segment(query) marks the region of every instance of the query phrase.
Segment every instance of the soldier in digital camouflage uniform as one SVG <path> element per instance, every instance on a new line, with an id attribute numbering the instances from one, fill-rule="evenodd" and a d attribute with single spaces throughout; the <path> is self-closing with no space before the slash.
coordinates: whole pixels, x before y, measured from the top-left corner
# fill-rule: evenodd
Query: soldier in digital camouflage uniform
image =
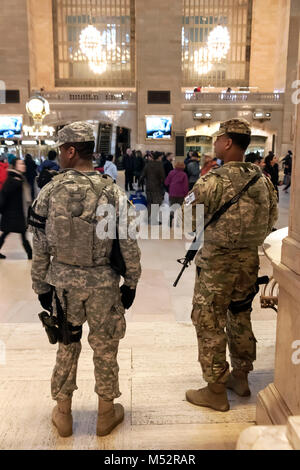
<path id="1" fill-rule="evenodd" d="M 216 136 L 215 149 L 216 156 L 224 161 L 224 166 L 211 171 L 197 181 L 186 199 L 185 205 L 204 204 L 205 223 L 226 202 L 239 193 L 257 173 L 261 177 L 241 197 L 237 203 L 233 205 L 215 222 L 208 226 L 205 231 L 203 248 L 197 253 L 195 261 L 197 267 L 191 318 L 196 330 L 198 342 L 199 361 L 201 365 L 204 379 L 209 385 L 199 390 L 187 390 L 186 399 L 195 405 L 210 407 L 220 411 L 229 410 L 226 387 L 231 389 L 241 396 L 249 396 L 248 374 L 253 368 L 253 362 L 256 358 L 256 342 L 251 325 L 251 303 L 257 291 L 256 284 L 259 267 L 258 247 L 271 231 L 277 218 L 277 198 L 271 181 L 263 175 L 257 165 L 243 162 L 244 153 L 250 142 L 251 130 L 248 122 L 240 119 L 232 119 L 221 124 Z M 226 359 L 226 346 L 228 342 L 232 368 L 231 374 Z"/>
<path id="2" fill-rule="evenodd" d="M 81 349 L 80 337 L 83 323 L 87 320 L 89 327 L 88 341 L 94 352 L 95 390 L 99 397 L 99 407 L 97 427 L 97 435 L 106 435 L 119 423 L 123 420 L 124 412 L 122 405 L 113 403 L 114 399 L 120 396 L 118 380 L 118 368 L 117 357 L 119 340 L 124 337 L 126 325 L 124 316 L 125 308 L 129 308 L 134 299 L 136 286 L 141 275 L 140 252 L 136 240 L 127 237 L 120 240 L 120 247 L 126 267 L 123 287 L 119 288 L 120 276 L 109 266 L 113 240 L 109 238 L 103 239 L 99 238 L 97 222 L 103 221 L 103 214 L 96 218 L 96 209 L 104 204 L 111 204 L 115 208 L 117 221 L 120 215 L 122 200 L 127 205 L 127 200 L 123 191 L 108 178 L 104 178 L 93 169 L 92 156 L 94 145 L 93 127 L 84 122 L 77 122 L 64 127 L 58 134 L 58 146 L 60 150 L 60 164 L 62 169 L 69 169 L 59 173 L 42 189 L 33 205 L 30 218 L 33 234 L 33 256 L 32 273 L 33 289 L 38 295 L 43 308 L 50 311 L 52 306 L 56 315 L 59 305 L 66 310 L 71 344 L 59 343 L 56 362 L 51 381 L 52 398 L 58 402 L 53 411 L 52 419 L 60 435 L 65 437 L 72 434 L 71 400 L 73 392 L 77 389 L 76 380 L 77 365 Z M 131 220 L 130 216 L 126 223 L 126 229 Z M 51 286 L 55 287 L 54 293 Z"/>

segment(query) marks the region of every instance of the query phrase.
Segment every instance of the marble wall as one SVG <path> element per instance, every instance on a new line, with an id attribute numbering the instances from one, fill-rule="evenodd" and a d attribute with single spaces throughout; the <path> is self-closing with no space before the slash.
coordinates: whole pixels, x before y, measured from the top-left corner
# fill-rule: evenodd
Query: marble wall
<path id="1" fill-rule="evenodd" d="M 52 19 L 52 0 L 27 0 L 29 45 L 30 51 L 30 66 L 31 88 L 35 89 L 46 88 L 48 91 L 54 89 L 55 85 L 54 60 L 53 34 Z"/>
<path id="2" fill-rule="evenodd" d="M 287 54 L 287 46 L 288 26 L 290 11 L 289 5 L 291 0 L 253 0 L 253 14 L 251 40 L 250 80 L 250 86 L 258 87 L 260 92 L 273 92 L 276 88 L 284 90 L 286 73 L 285 67 Z"/>
<path id="3" fill-rule="evenodd" d="M 0 114 L 23 114 L 25 104 L 28 98 L 30 84 L 29 57 L 28 34 L 27 9 L 26 1 L 22 0 L 1 0 L 0 21 L 1 44 L 0 45 L 0 79 L 5 83 L 6 89 L 13 90 L 20 90 L 20 104 L 0 104 Z"/>
<path id="4" fill-rule="evenodd" d="M 165 114 L 174 116 L 173 127 L 174 132 L 181 131 L 181 85 L 180 81 L 181 73 L 181 34 L 182 12 L 182 0 L 163 1 L 152 0 L 150 5 L 148 0 L 138 0 L 136 4 L 136 79 L 138 100 L 137 105 L 137 147 L 143 150 L 160 148 L 166 151 L 174 151 L 175 143 L 155 143 L 146 142 L 145 115 Z M 161 105 L 147 104 L 147 96 L 148 90 L 169 90 L 171 94 L 171 105 Z"/>

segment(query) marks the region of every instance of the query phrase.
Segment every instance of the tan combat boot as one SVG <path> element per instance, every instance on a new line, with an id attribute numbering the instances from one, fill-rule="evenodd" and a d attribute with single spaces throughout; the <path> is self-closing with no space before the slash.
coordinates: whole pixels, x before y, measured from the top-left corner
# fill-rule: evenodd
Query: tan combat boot
<path id="1" fill-rule="evenodd" d="M 218 411 L 228 411 L 230 407 L 227 397 L 226 388 L 225 384 L 213 383 L 208 383 L 207 387 L 197 390 L 188 390 L 186 393 L 186 397 L 187 401 L 196 405 L 201 406 L 212 408 Z"/>
<path id="2" fill-rule="evenodd" d="M 97 428 L 96 432 L 97 436 L 104 436 L 109 434 L 117 425 L 123 421 L 124 417 L 124 409 L 122 405 L 118 403 L 116 404 L 113 403 L 113 400 L 109 401 L 105 401 L 99 397 L 98 419 L 97 424 Z"/>
<path id="3" fill-rule="evenodd" d="M 233 369 L 230 374 L 227 381 L 226 386 L 227 388 L 232 390 L 238 395 L 242 397 L 248 396 L 251 394 L 248 383 L 248 372 L 242 370 L 234 369 Z"/>
<path id="4" fill-rule="evenodd" d="M 54 408 L 52 414 L 52 422 L 56 427 L 60 436 L 63 437 L 68 437 L 72 435 L 72 427 L 73 421 L 71 411 L 71 398 L 61 401 L 57 401 L 57 405 Z"/>

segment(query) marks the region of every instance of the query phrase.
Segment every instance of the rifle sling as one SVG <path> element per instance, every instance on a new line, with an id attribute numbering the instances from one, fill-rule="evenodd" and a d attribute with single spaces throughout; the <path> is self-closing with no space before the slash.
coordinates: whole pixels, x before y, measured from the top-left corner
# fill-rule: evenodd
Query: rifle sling
<path id="1" fill-rule="evenodd" d="M 219 210 L 215 212 L 209 221 L 205 224 L 204 229 L 204 230 L 213 222 L 217 221 L 230 207 L 238 202 L 241 197 L 252 185 L 256 183 L 261 176 L 262 175 L 256 174 L 244 187 L 241 191 L 230 200 L 225 203 L 224 204 Z"/>

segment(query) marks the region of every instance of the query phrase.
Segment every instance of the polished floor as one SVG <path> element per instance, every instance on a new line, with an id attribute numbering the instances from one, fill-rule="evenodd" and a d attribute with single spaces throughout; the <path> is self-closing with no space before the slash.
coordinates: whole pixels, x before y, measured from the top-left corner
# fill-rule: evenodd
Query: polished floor
<path id="1" fill-rule="evenodd" d="M 240 432 L 247 427 L 254 425 L 256 394 L 273 380 L 276 315 L 272 310 L 261 310 L 258 295 L 254 301 L 253 327 L 258 343 L 257 358 L 254 371 L 250 375 L 251 397 L 241 399 L 229 391 L 230 411 L 223 413 L 191 405 L 185 399 L 185 389 L 204 386 L 197 358 L 196 339 L 190 316 L 194 276 L 193 266 L 186 271 L 177 288 L 172 286 L 180 267 L 176 259 L 183 256 L 186 243 L 176 240 L 145 240 L 140 242 L 143 272 L 134 305 L 127 313 L 127 336 L 121 341 L 119 355 L 121 396 L 119 400 L 125 407 L 126 419 L 110 436 L 99 438 L 95 436 L 97 400 L 94 390 L 92 353 L 87 342 L 87 327 L 84 328 L 82 353 L 79 361 L 78 378 L 79 390 L 75 392 L 73 401 L 74 435 L 69 438 L 60 438 L 50 419 L 53 403 L 50 394 L 50 379 L 55 359 L 56 347 L 49 344 L 37 316 L 41 309 L 35 295 L 31 289 L 30 270 L 31 262 L 26 260 L 18 235 L 11 235 L 2 250 L 8 259 L 0 261 L 0 449 L 234 449 Z M 276 227 L 281 228 L 288 224 L 289 195 L 280 192 L 280 217 Z M 261 274 L 271 274 L 273 268 L 261 252 Z"/>

